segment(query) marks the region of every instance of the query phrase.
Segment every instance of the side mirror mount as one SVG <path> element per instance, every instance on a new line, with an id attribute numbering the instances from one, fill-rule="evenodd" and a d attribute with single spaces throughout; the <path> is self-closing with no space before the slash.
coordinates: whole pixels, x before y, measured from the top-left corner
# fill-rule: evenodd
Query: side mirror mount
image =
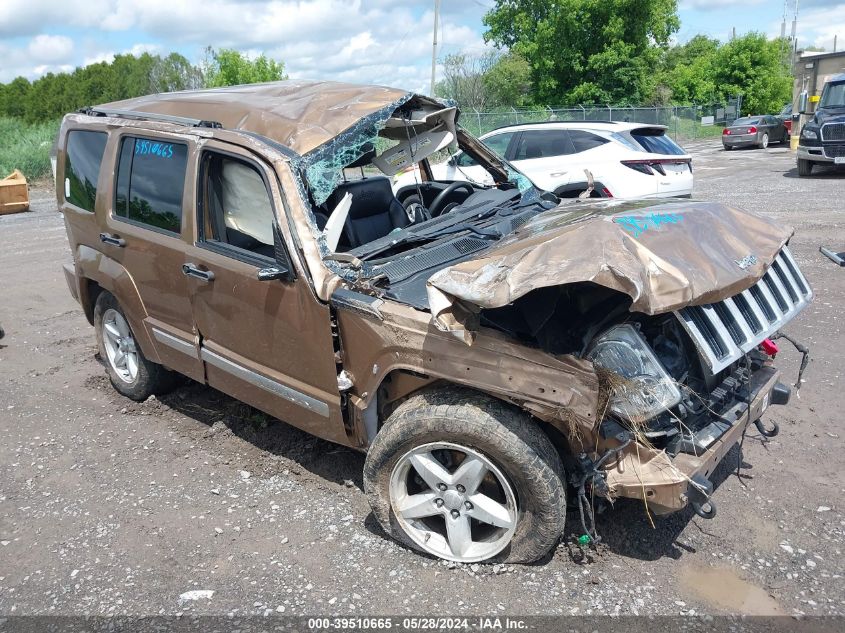
<path id="1" fill-rule="evenodd" d="M 270 281 L 280 279 L 287 279 L 289 275 L 287 271 L 279 267 L 273 266 L 260 269 L 257 272 L 257 279 L 260 281 Z"/>

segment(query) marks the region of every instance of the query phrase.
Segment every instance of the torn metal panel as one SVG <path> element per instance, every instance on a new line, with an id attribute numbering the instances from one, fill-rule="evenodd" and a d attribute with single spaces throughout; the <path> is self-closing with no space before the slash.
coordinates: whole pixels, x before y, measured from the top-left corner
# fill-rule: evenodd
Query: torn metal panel
<path id="1" fill-rule="evenodd" d="M 629 311 L 655 315 L 690 305 L 706 304 L 725 299 L 749 288 L 761 277 L 792 234 L 792 229 L 757 215 L 742 212 L 720 204 L 685 201 L 644 201 L 619 202 L 568 201 L 533 219 L 480 257 L 442 270 L 430 277 L 426 288 L 436 327 L 451 332 L 468 343 L 472 342 L 473 317 L 483 309 L 506 306 L 535 289 L 588 281 L 627 295 L 633 300 Z"/>

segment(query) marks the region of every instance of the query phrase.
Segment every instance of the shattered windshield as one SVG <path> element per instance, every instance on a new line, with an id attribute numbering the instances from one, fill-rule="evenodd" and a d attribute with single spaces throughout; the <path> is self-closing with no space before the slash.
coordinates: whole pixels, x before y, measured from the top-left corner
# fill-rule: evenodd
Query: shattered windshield
<path id="1" fill-rule="evenodd" d="M 318 240 L 324 261 L 346 264 L 387 257 L 448 236 L 471 235 L 483 244 L 497 240 L 512 229 L 499 223 L 497 215 L 509 216 L 526 205 L 536 205 L 542 192 L 526 177 L 483 144 L 457 125 L 459 113 L 454 104 L 409 93 L 395 102 L 361 119 L 348 129 L 300 159 L 298 173 L 302 180 L 302 196 L 311 203 Z"/>

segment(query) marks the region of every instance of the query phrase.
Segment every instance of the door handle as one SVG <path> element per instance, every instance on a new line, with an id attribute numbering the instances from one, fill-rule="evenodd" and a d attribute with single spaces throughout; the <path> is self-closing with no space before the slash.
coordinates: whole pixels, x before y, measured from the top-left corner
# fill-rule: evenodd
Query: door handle
<path id="1" fill-rule="evenodd" d="M 205 282 L 210 282 L 214 280 L 215 276 L 213 272 L 209 270 L 200 270 L 195 264 L 187 263 L 182 265 L 182 272 L 187 276 L 195 278 Z"/>
<path id="2" fill-rule="evenodd" d="M 126 243 L 125 240 L 116 235 L 112 235 L 105 233 L 100 233 L 99 237 L 102 242 L 108 244 L 119 247 L 125 247 Z"/>

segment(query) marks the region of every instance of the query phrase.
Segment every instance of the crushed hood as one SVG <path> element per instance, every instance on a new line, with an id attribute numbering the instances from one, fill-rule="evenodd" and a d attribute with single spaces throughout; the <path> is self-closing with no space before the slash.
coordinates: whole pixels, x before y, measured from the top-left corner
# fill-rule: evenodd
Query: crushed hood
<path id="1" fill-rule="evenodd" d="M 688 305 L 705 304 L 722 300 L 752 286 L 763 274 L 793 232 L 792 228 L 762 217 L 715 203 L 647 200 L 603 202 L 569 201 L 541 214 L 476 259 L 465 261 L 437 272 L 427 281 L 427 294 L 435 325 L 471 344 L 477 315 L 483 309 L 503 307 L 538 288 L 588 281 L 625 294 L 633 300 L 629 310 L 652 315 L 672 311 Z"/>

